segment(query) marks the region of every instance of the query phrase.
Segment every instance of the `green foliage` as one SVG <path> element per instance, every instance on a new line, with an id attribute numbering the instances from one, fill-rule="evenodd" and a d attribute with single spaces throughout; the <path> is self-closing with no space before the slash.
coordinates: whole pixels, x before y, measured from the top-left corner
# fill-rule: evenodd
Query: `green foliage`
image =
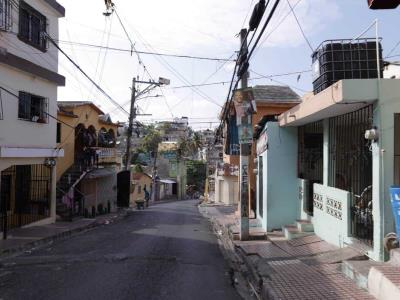
<path id="1" fill-rule="evenodd" d="M 186 162 L 187 170 L 187 184 L 190 186 L 194 186 L 196 191 L 202 191 L 204 188 L 206 177 L 206 169 L 207 171 L 206 162 L 191 160 Z"/>
<path id="2" fill-rule="evenodd" d="M 143 152 L 151 153 L 152 151 L 153 153 L 157 152 L 158 146 L 158 145 L 162 140 L 160 132 L 153 126 L 155 125 L 149 125 L 145 127 L 144 131 L 145 135 L 143 139 L 142 148 L 141 146 Z"/>

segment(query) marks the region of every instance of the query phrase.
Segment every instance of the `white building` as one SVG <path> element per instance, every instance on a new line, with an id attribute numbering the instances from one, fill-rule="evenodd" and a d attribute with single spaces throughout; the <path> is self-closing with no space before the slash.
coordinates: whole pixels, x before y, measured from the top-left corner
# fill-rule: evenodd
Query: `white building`
<path id="1" fill-rule="evenodd" d="M 46 38 L 45 31 L 52 39 L 58 39 L 59 28 L 58 19 L 65 16 L 65 9 L 54 0 L 32 0 L 20 1 L 0 0 L 0 142 L 1 202 L 0 229 L 3 233 L 10 229 L 40 223 L 50 223 L 55 221 L 56 174 L 54 164 L 55 158 L 63 155 L 63 151 L 57 148 L 56 140 L 57 134 L 57 87 L 65 85 L 65 78 L 58 73 L 58 51 Z"/>
<path id="2" fill-rule="evenodd" d="M 400 62 L 389 62 L 385 64 L 384 71 L 384 78 L 391 79 L 400 79 Z"/>

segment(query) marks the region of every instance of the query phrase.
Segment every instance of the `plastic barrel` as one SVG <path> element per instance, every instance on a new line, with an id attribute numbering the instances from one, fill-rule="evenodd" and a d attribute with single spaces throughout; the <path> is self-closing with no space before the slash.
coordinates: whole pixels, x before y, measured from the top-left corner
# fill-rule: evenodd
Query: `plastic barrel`
<path id="1" fill-rule="evenodd" d="M 396 232 L 399 239 L 400 237 L 400 186 L 394 186 L 390 188 L 390 192 L 391 198 L 392 208 L 394 216 L 396 227 Z"/>

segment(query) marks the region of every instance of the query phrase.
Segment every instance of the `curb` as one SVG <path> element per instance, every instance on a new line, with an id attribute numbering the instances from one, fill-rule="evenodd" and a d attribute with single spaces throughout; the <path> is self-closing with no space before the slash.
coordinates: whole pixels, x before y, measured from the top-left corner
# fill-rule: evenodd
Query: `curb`
<path id="1" fill-rule="evenodd" d="M 220 246 L 224 249 L 225 254 L 224 255 L 233 269 L 237 272 L 241 274 L 242 279 L 244 279 L 249 288 L 249 292 L 251 299 L 261 299 L 262 287 L 262 279 L 258 275 L 256 270 L 252 264 L 247 258 L 244 254 L 234 243 L 233 237 L 229 228 L 235 224 L 230 224 L 225 226 L 219 223 L 215 217 L 205 214 L 200 211 L 203 216 L 208 219 L 217 237 L 220 242 Z M 233 251 L 230 255 L 229 251 Z"/>
<path id="2" fill-rule="evenodd" d="M 17 247 L 0 250 L 0 259 L 5 258 L 12 255 L 21 253 L 32 249 L 41 246 L 65 239 L 77 234 L 103 225 L 107 225 L 119 221 L 128 216 L 132 214 L 132 213 L 125 210 L 121 213 L 114 217 L 108 218 L 110 219 L 93 220 L 93 222 L 77 228 L 58 233 L 52 236 L 47 237 L 31 242 L 25 244 Z"/>

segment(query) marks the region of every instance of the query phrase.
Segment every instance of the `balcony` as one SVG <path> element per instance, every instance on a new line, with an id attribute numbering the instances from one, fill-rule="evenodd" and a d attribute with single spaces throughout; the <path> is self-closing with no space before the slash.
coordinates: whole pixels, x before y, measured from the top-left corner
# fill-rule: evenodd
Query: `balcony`
<path id="1" fill-rule="evenodd" d="M 115 148 L 94 147 L 93 148 L 98 156 L 98 163 L 101 164 L 119 164 L 122 162 L 122 158 L 118 155 L 117 150 L 116 148 Z"/>

